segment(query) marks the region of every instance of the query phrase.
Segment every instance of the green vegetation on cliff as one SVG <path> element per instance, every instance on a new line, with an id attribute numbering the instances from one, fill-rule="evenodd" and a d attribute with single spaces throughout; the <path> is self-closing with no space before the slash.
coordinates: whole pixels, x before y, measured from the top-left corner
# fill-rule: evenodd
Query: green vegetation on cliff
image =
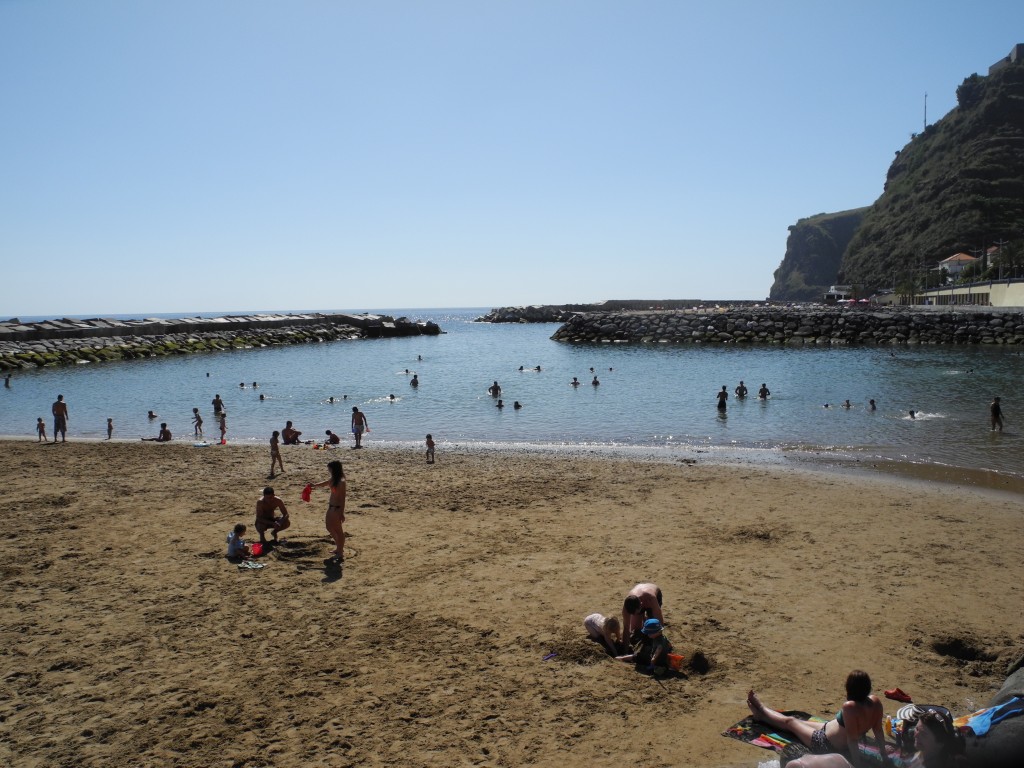
<path id="1" fill-rule="evenodd" d="M 1024 63 L 1013 63 L 988 76 L 970 75 L 957 90 L 958 106 L 937 123 L 929 126 L 899 151 L 888 172 L 883 194 L 864 215 L 864 220 L 845 252 L 836 281 L 858 287 L 864 292 L 909 280 L 917 281 L 941 260 L 958 252 L 979 252 L 1001 241 L 1017 245 L 1024 235 Z"/>
<path id="2" fill-rule="evenodd" d="M 867 207 L 837 213 L 821 214 L 800 220 L 790 227 L 785 258 L 774 274 L 775 279 L 768 298 L 779 301 L 820 301 L 823 295 L 835 282 L 843 254 L 862 221 Z"/>

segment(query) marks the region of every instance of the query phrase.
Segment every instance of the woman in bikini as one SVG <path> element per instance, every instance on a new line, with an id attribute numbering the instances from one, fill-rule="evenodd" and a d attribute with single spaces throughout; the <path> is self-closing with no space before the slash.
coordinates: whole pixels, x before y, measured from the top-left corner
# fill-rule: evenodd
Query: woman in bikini
<path id="1" fill-rule="evenodd" d="M 331 564 L 343 564 L 345 536 L 343 525 L 345 518 L 346 482 L 341 461 L 332 461 L 327 464 L 330 475 L 330 479 L 311 485 L 315 488 L 327 486 L 330 490 L 330 498 L 325 520 L 326 528 L 336 546 L 335 553 L 324 562 Z"/>
<path id="2" fill-rule="evenodd" d="M 754 691 L 748 692 L 747 703 L 755 719 L 792 733 L 815 754 L 841 753 L 856 766 L 863 765 L 859 744 L 860 740 L 870 729 L 873 733 L 886 765 L 891 765 L 884 751 L 884 737 L 882 728 L 883 706 L 877 696 L 871 694 L 871 682 L 868 673 L 856 669 L 848 675 L 846 682 L 847 700 L 833 719 L 821 724 L 785 715 L 764 705 Z"/>

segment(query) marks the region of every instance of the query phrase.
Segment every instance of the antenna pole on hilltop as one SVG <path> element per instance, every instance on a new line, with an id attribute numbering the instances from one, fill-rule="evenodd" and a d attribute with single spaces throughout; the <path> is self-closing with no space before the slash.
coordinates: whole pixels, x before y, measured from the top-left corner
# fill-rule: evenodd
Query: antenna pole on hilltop
<path id="1" fill-rule="evenodd" d="M 924 98 L 924 118 L 923 129 L 926 130 L 927 128 L 927 94 L 925 91 Z"/>

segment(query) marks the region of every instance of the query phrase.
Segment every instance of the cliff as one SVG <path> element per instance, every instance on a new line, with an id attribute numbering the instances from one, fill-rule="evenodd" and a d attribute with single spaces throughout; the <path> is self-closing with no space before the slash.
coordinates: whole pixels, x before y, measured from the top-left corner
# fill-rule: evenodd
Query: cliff
<path id="1" fill-rule="evenodd" d="M 899 150 L 888 171 L 881 196 L 868 208 L 810 217 L 791 227 L 785 256 L 776 274 L 769 298 L 783 301 L 818 300 L 831 284 L 848 284 L 862 297 L 883 288 L 937 283 L 938 273 L 932 271 L 940 260 L 959 252 L 978 252 L 1003 242 L 1002 267 L 1024 267 L 1024 61 L 1013 59 L 986 76 L 970 75 L 957 89 L 958 106 Z"/>
<path id="2" fill-rule="evenodd" d="M 821 214 L 800 220 L 789 228 L 786 252 L 781 264 L 774 274 L 775 279 L 770 291 L 769 298 L 774 301 L 820 301 L 824 293 L 835 283 L 844 252 L 863 221 L 867 207 L 837 213 Z"/>

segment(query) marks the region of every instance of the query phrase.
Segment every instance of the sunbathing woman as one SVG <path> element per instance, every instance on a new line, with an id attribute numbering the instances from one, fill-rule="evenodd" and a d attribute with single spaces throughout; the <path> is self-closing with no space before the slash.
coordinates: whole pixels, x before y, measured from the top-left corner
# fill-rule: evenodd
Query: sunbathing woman
<path id="1" fill-rule="evenodd" d="M 871 693 L 871 682 L 868 673 L 855 669 L 847 676 L 846 691 L 848 699 L 834 718 L 823 724 L 816 723 L 785 715 L 764 705 L 753 690 L 748 693 L 747 702 L 754 718 L 777 728 L 791 732 L 815 754 L 840 753 L 848 757 L 854 766 L 863 765 L 859 744 L 860 740 L 870 729 L 873 733 L 886 765 L 890 764 L 884 750 L 884 737 L 882 728 L 883 708 L 881 701 Z"/>
<path id="2" fill-rule="evenodd" d="M 310 485 L 315 488 L 328 486 L 330 490 L 330 498 L 325 520 L 325 526 L 336 546 L 334 554 L 325 563 L 339 565 L 344 564 L 344 550 L 345 536 L 343 525 L 345 518 L 346 482 L 341 461 L 330 461 L 327 466 L 330 473 L 330 479 Z"/>

